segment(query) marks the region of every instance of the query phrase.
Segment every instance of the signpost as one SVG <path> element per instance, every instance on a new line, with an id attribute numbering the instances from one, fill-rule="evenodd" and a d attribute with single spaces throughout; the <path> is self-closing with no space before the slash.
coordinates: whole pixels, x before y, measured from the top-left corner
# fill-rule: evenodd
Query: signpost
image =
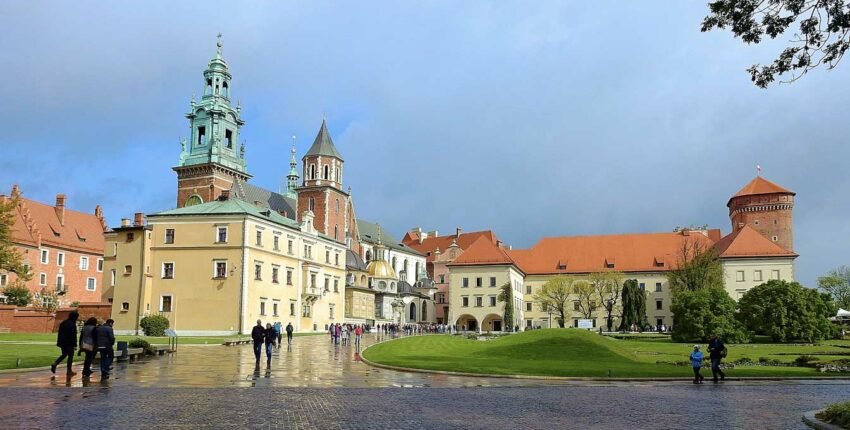
<path id="1" fill-rule="evenodd" d="M 587 329 L 592 329 L 593 327 L 593 320 L 591 319 L 579 319 L 578 322 L 578 328 Z"/>
<path id="2" fill-rule="evenodd" d="M 169 349 L 176 352 L 177 340 L 178 337 L 175 330 L 169 328 L 165 330 L 165 334 L 169 339 Z"/>

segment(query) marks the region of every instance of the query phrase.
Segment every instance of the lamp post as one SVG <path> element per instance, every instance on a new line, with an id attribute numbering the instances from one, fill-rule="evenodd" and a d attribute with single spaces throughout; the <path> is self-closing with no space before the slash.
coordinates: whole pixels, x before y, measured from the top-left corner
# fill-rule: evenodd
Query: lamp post
<path id="1" fill-rule="evenodd" d="M 553 310 L 551 305 L 547 305 L 548 319 L 548 328 L 552 328 L 552 316 Z"/>

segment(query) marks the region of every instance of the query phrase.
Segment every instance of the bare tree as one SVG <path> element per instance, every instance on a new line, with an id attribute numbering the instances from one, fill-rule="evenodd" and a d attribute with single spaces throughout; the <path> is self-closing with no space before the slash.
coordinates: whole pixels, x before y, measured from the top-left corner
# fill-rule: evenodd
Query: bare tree
<path id="1" fill-rule="evenodd" d="M 606 324 L 608 332 L 612 331 L 613 325 L 613 314 L 617 304 L 621 296 L 621 288 L 622 282 L 625 277 L 623 273 L 616 271 L 603 271 L 589 274 L 590 283 L 593 288 L 599 304 L 606 313 Z"/>
<path id="2" fill-rule="evenodd" d="M 558 322 L 560 327 L 563 328 L 566 317 L 568 303 L 573 289 L 574 280 L 570 277 L 561 275 L 553 278 L 546 282 L 534 295 L 534 299 L 540 302 L 541 310 L 545 311 L 549 309 L 556 311 L 560 316 Z"/>
<path id="3" fill-rule="evenodd" d="M 667 276 L 672 291 L 679 289 L 690 291 L 694 291 L 710 287 L 723 287 L 723 273 L 719 259 L 715 251 L 696 238 L 687 238 L 682 241 L 678 251 L 676 267 L 668 272 Z"/>
<path id="4" fill-rule="evenodd" d="M 585 319 L 593 319 L 593 313 L 597 310 L 599 306 L 597 302 L 596 292 L 593 286 L 588 282 L 583 280 L 574 282 L 573 287 L 573 292 L 576 296 L 578 310 Z"/>

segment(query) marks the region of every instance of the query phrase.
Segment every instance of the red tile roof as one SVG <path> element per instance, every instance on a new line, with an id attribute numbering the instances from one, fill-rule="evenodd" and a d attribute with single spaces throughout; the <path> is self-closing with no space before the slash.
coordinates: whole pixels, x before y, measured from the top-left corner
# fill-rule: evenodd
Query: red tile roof
<path id="1" fill-rule="evenodd" d="M 427 262 L 433 262 L 435 257 L 434 253 L 438 247 L 443 253 L 451 244 L 453 240 L 457 239 L 457 244 L 461 249 L 466 250 L 473 242 L 482 237 L 494 245 L 498 242 L 496 236 L 491 230 L 488 230 L 475 232 L 463 233 L 459 235 L 451 235 L 428 237 L 419 244 L 418 234 L 407 233 L 401 242 L 426 255 Z"/>
<path id="2" fill-rule="evenodd" d="M 754 229 L 747 225 L 721 239 L 714 247 L 715 251 L 722 257 L 771 257 L 780 256 L 797 257 L 795 253 L 787 250 L 765 237 Z"/>
<path id="3" fill-rule="evenodd" d="M 449 266 L 474 265 L 492 265 L 513 264 L 513 261 L 506 250 L 498 246 L 492 242 L 485 236 L 481 236 L 473 243 L 456 259 L 452 262 L 447 264 Z"/>
<path id="4" fill-rule="evenodd" d="M 693 231 L 686 234 L 681 232 L 613 235 L 558 237 L 544 238 L 531 248 L 524 250 L 507 251 L 509 255 L 522 271 L 528 274 L 579 273 L 590 273 L 611 269 L 626 272 L 651 272 L 666 271 L 675 266 L 680 254 L 683 240 L 697 240 L 707 249 L 715 243 L 710 237 L 718 235 L 710 231 L 707 235 Z M 613 267 L 607 267 L 605 263 L 613 263 Z"/>
<path id="5" fill-rule="evenodd" d="M 742 196 L 768 194 L 781 193 L 794 195 L 795 193 L 789 190 L 763 178 L 759 176 L 757 176 L 734 195 L 733 198 Z"/>
<path id="6" fill-rule="evenodd" d="M 107 228 L 99 205 L 96 209 L 94 214 L 88 214 L 64 208 L 64 223 L 60 221 L 55 207 L 32 200 L 20 197 L 15 219 L 12 229 L 12 239 L 14 243 L 36 247 L 48 246 L 96 254 L 104 254 L 104 237 L 103 232 Z M 13 193 L 17 192 L 17 188 L 13 188 Z"/>

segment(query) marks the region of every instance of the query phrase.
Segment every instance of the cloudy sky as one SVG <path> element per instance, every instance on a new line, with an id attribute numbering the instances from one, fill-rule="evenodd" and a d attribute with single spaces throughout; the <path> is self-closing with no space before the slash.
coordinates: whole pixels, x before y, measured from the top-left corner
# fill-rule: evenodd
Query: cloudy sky
<path id="1" fill-rule="evenodd" d="M 19 183 L 27 197 L 52 202 L 56 193 L 67 193 L 71 208 L 88 212 L 101 203 L 112 226 L 135 211 L 153 212 L 175 207 L 179 138 L 189 131 L 184 116 L 193 93 L 202 93 L 202 72 L 215 51 L 215 34 L 224 33 L 224 55 L 233 74 L 232 94 L 242 102 L 248 167 L 255 184 L 278 190 L 288 169 L 290 135 L 297 134 L 299 154 L 307 150 L 326 112 L 334 140 L 346 160 L 345 182 L 352 187 L 359 217 L 380 222 L 400 235 L 413 226 L 442 231 L 492 229 L 514 247 L 529 247 L 543 236 L 668 231 L 679 225 L 704 224 L 730 231 L 726 201 L 755 175 L 755 164 L 762 164 L 764 177 L 796 191 L 795 226 L 798 278 L 809 286 L 827 269 L 850 262 L 847 101 L 850 97 L 850 63 L 832 71 L 818 70 L 796 83 L 760 90 L 753 86 L 744 70 L 754 62 L 768 62 L 782 47 L 781 42 L 748 47 L 725 32 L 699 33 L 699 25 L 708 8 L 700 2 L 323 2 L 73 2 L 0 2 L 0 119 L 0 193 Z"/>

